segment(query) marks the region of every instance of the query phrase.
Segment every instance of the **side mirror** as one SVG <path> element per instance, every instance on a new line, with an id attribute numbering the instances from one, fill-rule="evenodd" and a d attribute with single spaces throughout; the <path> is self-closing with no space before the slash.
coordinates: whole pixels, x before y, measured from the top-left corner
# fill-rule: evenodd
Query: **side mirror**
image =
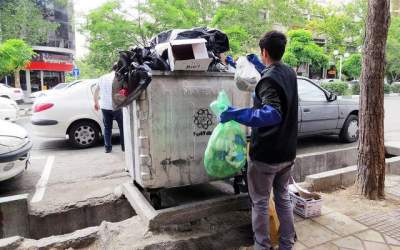
<path id="1" fill-rule="evenodd" d="M 337 99 L 337 95 L 335 94 L 330 92 L 328 97 L 328 101 L 331 102 L 338 100 Z"/>

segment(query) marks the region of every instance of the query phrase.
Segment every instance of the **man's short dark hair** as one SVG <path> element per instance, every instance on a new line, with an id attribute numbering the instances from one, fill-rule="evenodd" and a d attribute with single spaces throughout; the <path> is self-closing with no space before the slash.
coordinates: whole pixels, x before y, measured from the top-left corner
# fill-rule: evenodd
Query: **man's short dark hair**
<path id="1" fill-rule="evenodd" d="M 267 51 L 272 60 L 279 61 L 280 61 L 284 54 L 287 41 L 287 40 L 286 36 L 282 33 L 278 31 L 271 31 L 269 32 L 268 32 L 263 36 L 259 42 L 259 44 L 261 51 L 264 49 Z"/>

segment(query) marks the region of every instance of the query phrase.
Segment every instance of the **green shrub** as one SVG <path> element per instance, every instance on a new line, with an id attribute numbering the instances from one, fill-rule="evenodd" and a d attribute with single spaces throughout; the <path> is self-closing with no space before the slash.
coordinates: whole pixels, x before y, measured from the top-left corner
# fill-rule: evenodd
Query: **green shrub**
<path id="1" fill-rule="evenodd" d="M 390 94 L 391 92 L 391 86 L 388 84 L 384 84 L 384 94 Z"/>
<path id="2" fill-rule="evenodd" d="M 321 84 L 321 87 L 339 96 L 342 96 L 347 94 L 348 92 L 348 84 L 344 82 L 338 81 L 334 82 L 326 83 Z"/>
<path id="3" fill-rule="evenodd" d="M 396 83 L 397 84 L 392 84 L 391 87 L 391 89 L 393 93 L 400 93 L 400 84 Z"/>
<path id="4" fill-rule="evenodd" d="M 352 95 L 359 95 L 360 93 L 360 84 L 358 83 L 356 83 L 352 85 L 351 89 Z"/>

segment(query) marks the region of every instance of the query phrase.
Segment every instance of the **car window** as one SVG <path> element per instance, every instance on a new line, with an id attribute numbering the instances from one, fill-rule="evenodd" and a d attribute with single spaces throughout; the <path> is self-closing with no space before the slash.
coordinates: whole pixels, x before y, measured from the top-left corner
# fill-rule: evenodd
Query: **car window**
<path id="1" fill-rule="evenodd" d="M 298 79 L 298 92 L 300 100 L 307 101 L 327 101 L 326 96 L 324 92 L 319 88 L 306 80 L 302 79 Z"/>

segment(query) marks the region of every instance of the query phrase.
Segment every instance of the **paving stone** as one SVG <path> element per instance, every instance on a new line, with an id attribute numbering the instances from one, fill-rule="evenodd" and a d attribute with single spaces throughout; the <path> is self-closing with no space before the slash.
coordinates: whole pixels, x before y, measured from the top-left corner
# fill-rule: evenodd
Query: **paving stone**
<path id="1" fill-rule="evenodd" d="M 308 248 L 306 246 L 299 242 L 296 242 L 294 246 L 294 250 L 305 250 Z"/>
<path id="2" fill-rule="evenodd" d="M 339 250 L 339 248 L 333 244 L 331 243 L 327 243 L 310 249 L 311 250 Z"/>
<path id="3" fill-rule="evenodd" d="M 385 242 L 384 239 L 381 234 L 373 230 L 369 230 L 359 233 L 358 232 L 355 236 L 363 240 L 371 241 L 376 242 L 384 243 Z"/>
<path id="4" fill-rule="evenodd" d="M 294 214 L 294 221 L 295 223 L 305 220 L 305 219 L 301 217 L 296 214 Z"/>
<path id="5" fill-rule="evenodd" d="M 348 235 L 368 229 L 367 227 L 338 212 L 334 212 L 317 218 L 312 219 L 320 224 L 325 226 L 341 236 L 345 236 Z"/>
<path id="6" fill-rule="evenodd" d="M 339 238 L 339 235 L 327 229 L 321 225 L 311 220 L 305 220 L 295 224 L 295 226 L 299 241 L 304 244 L 308 248 L 317 246 L 332 240 Z"/>
<path id="7" fill-rule="evenodd" d="M 384 237 L 387 243 L 391 245 L 399 246 L 400 248 L 400 241 L 389 236 L 385 235 L 384 236 Z"/>
<path id="8" fill-rule="evenodd" d="M 321 215 L 325 215 L 333 212 L 335 211 L 330 208 L 326 206 L 322 206 L 321 211 Z"/>
<path id="9" fill-rule="evenodd" d="M 349 236 L 349 237 L 342 238 L 335 241 L 333 243 L 337 246 L 341 248 L 345 248 L 357 250 L 364 250 L 363 245 L 361 240 L 353 236 Z"/>
<path id="10" fill-rule="evenodd" d="M 368 250 L 390 250 L 389 246 L 385 244 L 381 243 L 366 241 L 364 241 L 365 249 Z"/>
<path id="11" fill-rule="evenodd" d="M 389 213 L 372 213 L 363 215 L 355 219 L 365 225 L 369 226 L 369 227 L 378 231 L 385 234 L 386 235 L 396 239 L 400 239 L 400 208 L 399 210 L 395 210 Z"/>

